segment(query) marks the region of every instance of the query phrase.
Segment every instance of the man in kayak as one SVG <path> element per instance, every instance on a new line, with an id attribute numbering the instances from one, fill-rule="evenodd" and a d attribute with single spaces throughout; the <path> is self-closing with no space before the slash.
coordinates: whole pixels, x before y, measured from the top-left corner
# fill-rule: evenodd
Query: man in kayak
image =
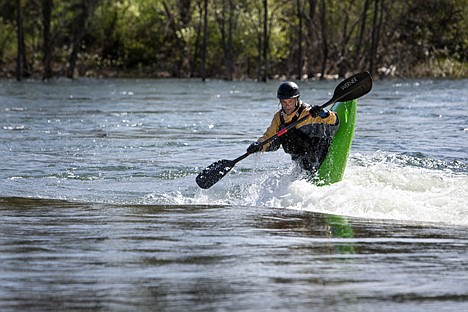
<path id="1" fill-rule="evenodd" d="M 287 81 L 281 84 L 277 91 L 277 97 L 280 101 L 281 109 L 276 112 L 270 125 L 262 137 L 248 147 L 246 152 L 253 153 L 267 151 L 277 151 L 281 145 L 285 152 L 291 155 L 292 159 L 298 163 L 300 167 L 308 171 L 313 174 L 317 171 L 324 159 L 328 151 L 333 137 L 339 126 L 339 121 L 336 113 L 320 109 L 319 106 L 312 106 L 300 100 L 300 90 L 296 83 Z M 300 123 L 295 127 L 271 142 L 261 146 L 260 143 L 273 136 L 279 131 L 294 122 L 310 113 L 311 117 Z"/>

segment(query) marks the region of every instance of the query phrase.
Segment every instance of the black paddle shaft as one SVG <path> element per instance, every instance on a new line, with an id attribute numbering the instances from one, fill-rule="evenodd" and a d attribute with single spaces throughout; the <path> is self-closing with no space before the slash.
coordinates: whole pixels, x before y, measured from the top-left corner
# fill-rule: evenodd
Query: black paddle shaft
<path id="1" fill-rule="evenodd" d="M 367 72 L 362 72 L 346 79 L 338 85 L 335 89 L 333 96 L 330 100 L 318 108 L 322 109 L 341 100 L 343 102 L 356 99 L 370 92 L 372 85 L 372 80 L 371 75 Z M 252 154 L 248 152 L 233 160 L 220 160 L 212 164 L 202 171 L 196 178 L 196 182 L 199 187 L 204 189 L 208 189 L 224 177 L 234 166 L 238 162 Z M 292 128 L 310 117 L 310 114 L 292 123 L 269 138 L 259 144 L 260 147 L 283 135 Z"/>

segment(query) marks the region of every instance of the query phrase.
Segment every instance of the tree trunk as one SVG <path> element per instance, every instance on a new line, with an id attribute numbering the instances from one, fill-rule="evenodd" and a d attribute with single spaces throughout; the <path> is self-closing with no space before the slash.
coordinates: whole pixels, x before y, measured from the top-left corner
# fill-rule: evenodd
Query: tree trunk
<path id="1" fill-rule="evenodd" d="M 257 42 L 257 52 L 258 50 L 257 57 L 257 63 L 256 61 L 257 67 L 257 81 L 261 81 L 262 79 L 262 36 L 261 32 L 262 24 L 261 19 L 258 19 L 258 23 Z M 258 16 L 261 16 L 261 10 L 259 6 L 258 11 Z"/>
<path id="2" fill-rule="evenodd" d="M 218 23 L 219 23 L 221 38 L 221 46 L 223 51 L 224 71 L 224 79 L 227 79 L 227 58 L 228 58 L 227 54 L 227 49 L 226 20 L 227 16 L 226 9 L 226 2 L 227 1 L 223 0 L 221 2 L 221 15 L 217 17 Z"/>
<path id="3" fill-rule="evenodd" d="M 87 27 L 87 23 L 88 19 L 93 11 L 95 6 L 99 0 L 81 0 L 79 7 L 81 11 L 77 15 L 78 17 L 74 24 L 73 36 L 71 43 L 72 50 L 69 57 L 69 69 L 67 77 L 73 79 L 74 75 L 79 51 L 84 37 L 86 33 Z"/>
<path id="4" fill-rule="evenodd" d="M 307 22 L 307 32 L 306 41 L 308 54 L 307 57 L 308 62 L 307 65 L 307 73 L 310 78 L 314 75 L 314 62 L 313 62 L 315 51 L 313 37 L 314 39 L 314 20 L 316 11 L 316 7 L 317 3 L 316 0 L 309 0 L 309 14 Z"/>
<path id="5" fill-rule="evenodd" d="M 185 16 L 184 10 L 180 7 L 179 13 L 180 17 L 180 21 L 177 21 L 174 15 L 166 1 L 162 2 L 164 9 L 165 13 L 169 22 L 169 25 L 172 31 L 174 39 L 174 46 L 173 44 L 175 50 L 180 51 L 176 55 L 178 56 L 177 60 L 172 68 L 172 75 L 176 77 L 181 77 L 183 72 L 183 65 L 185 57 L 185 49 L 184 42 L 179 38 L 177 34 L 181 26 L 180 23 L 184 23 L 184 19 L 189 18 Z M 191 76 L 193 76 L 192 73 L 191 71 Z M 198 43 L 198 36 L 197 41 Z"/>
<path id="6" fill-rule="evenodd" d="M 201 52 L 201 75 L 202 81 L 206 81 L 206 60 L 207 40 L 207 18 L 208 4 L 208 0 L 204 0 L 204 4 L 203 23 L 203 40 Z"/>
<path id="7" fill-rule="evenodd" d="M 350 66 L 348 55 L 348 51 L 349 43 L 351 36 L 354 31 L 354 25 L 349 31 L 348 29 L 350 22 L 349 14 L 346 14 L 345 19 L 343 25 L 342 36 L 342 40 L 340 44 L 341 48 L 339 55 L 338 64 L 338 76 L 341 78 L 345 78 L 347 72 Z M 348 7 L 345 9 L 349 12 L 355 4 L 355 0 L 351 0 L 348 4 Z"/>
<path id="8" fill-rule="evenodd" d="M 374 8 L 373 21 L 372 33 L 371 42 L 370 56 L 369 71 L 372 75 L 374 75 L 376 71 L 375 64 L 376 55 L 377 51 L 378 31 L 377 21 L 378 19 L 378 13 L 379 1 L 381 0 L 375 0 Z"/>
<path id="9" fill-rule="evenodd" d="M 229 6 L 229 11 L 228 28 L 228 32 L 227 53 L 226 61 L 227 73 L 227 79 L 231 81 L 232 79 L 233 81 L 233 56 L 232 49 L 233 51 L 232 43 L 233 21 L 234 9 L 234 5 L 233 0 L 228 0 Z"/>
<path id="10" fill-rule="evenodd" d="M 196 32 L 196 36 L 195 45 L 191 62 L 190 61 L 191 67 L 190 71 L 191 69 L 190 77 L 195 77 L 195 74 L 198 63 L 198 59 L 200 47 L 200 41 L 201 33 L 202 23 L 200 20 L 203 14 L 203 9 L 201 3 L 197 1 L 197 5 L 200 18 L 198 24 L 197 22 L 195 30 Z"/>
<path id="11" fill-rule="evenodd" d="M 303 17 L 301 2 L 301 0 L 297 0 L 297 6 L 298 26 L 298 48 L 297 52 L 298 56 L 297 57 L 297 73 L 298 79 L 301 79 L 302 75 L 302 65 L 303 67 L 302 58 L 302 47 L 303 35 L 302 31 Z"/>
<path id="12" fill-rule="evenodd" d="M 74 77 L 77 59 L 79 49 L 83 38 L 85 33 L 85 26 L 87 17 L 86 6 L 86 0 L 83 0 L 80 6 L 81 12 L 77 13 L 78 17 L 74 25 L 74 29 L 72 33 L 71 52 L 68 59 L 69 65 L 67 76 L 68 78 L 73 79 Z"/>
<path id="13" fill-rule="evenodd" d="M 16 4 L 17 6 L 17 49 L 16 72 L 16 80 L 21 81 L 23 77 L 28 77 L 30 73 L 29 72 L 29 67 L 27 62 L 25 46 L 24 41 L 24 37 L 23 20 L 22 11 L 21 0 L 17 0 Z"/>
<path id="14" fill-rule="evenodd" d="M 361 53 L 364 43 L 363 44 L 364 38 L 367 19 L 367 13 L 369 9 L 370 4 L 370 0 L 366 0 L 364 6 L 363 11 L 361 17 L 361 25 L 359 34 L 355 49 L 354 64 L 354 68 L 359 68 L 362 66 L 360 60 L 361 59 L 362 59 Z"/>
<path id="15" fill-rule="evenodd" d="M 52 0 L 42 0 L 43 26 L 43 64 L 44 68 L 43 75 L 43 80 L 51 79 L 52 75 L 51 65 L 52 55 L 52 48 L 50 32 L 51 17 L 52 7 Z"/>
<path id="16" fill-rule="evenodd" d="M 221 39 L 221 45 L 223 50 L 224 70 L 224 79 L 229 81 L 233 80 L 232 65 L 232 26 L 233 4 L 233 0 L 228 0 L 226 5 L 226 0 L 222 0 L 221 14 L 219 18 L 217 18 L 220 27 Z"/>
<path id="17" fill-rule="evenodd" d="M 329 51 L 328 44 L 327 30 L 326 23 L 326 0 L 322 0 L 321 11 L 321 19 L 322 47 L 322 51 L 323 55 L 322 56 L 321 75 L 320 79 L 322 80 L 325 79 L 325 74 L 326 66 L 328 59 L 328 55 Z"/>
<path id="18" fill-rule="evenodd" d="M 268 45 L 269 47 L 268 32 L 268 2 L 267 0 L 263 0 L 263 11 L 264 9 L 263 27 L 263 69 L 261 81 L 265 82 L 267 81 L 268 73 Z"/>

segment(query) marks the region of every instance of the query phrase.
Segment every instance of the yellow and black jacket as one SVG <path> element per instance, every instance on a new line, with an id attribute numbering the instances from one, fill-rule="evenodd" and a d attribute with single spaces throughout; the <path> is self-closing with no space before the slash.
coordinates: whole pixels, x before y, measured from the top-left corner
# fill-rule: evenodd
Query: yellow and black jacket
<path id="1" fill-rule="evenodd" d="M 339 121 L 337 116 L 334 112 L 330 112 L 329 116 L 325 118 L 311 116 L 278 138 L 269 143 L 264 145 L 261 151 L 276 151 L 281 145 L 286 153 L 290 154 L 293 160 L 297 161 L 301 167 L 314 173 L 318 168 L 324 159 L 327 153 L 334 135 L 339 127 Z M 270 125 L 264 134 L 258 141 L 262 142 L 272 136 L 285 127 L 292 123 L 309 114 L 310 105 L 301 101 L 294 112 L 288 115 L 281 109 L 276 112 Z"/>

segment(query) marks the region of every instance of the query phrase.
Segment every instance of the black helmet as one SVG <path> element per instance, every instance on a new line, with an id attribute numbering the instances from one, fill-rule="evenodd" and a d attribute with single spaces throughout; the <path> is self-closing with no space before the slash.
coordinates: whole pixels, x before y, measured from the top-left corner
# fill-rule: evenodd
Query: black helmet
<path id="1" fill-rule="evenodd" d="M 282 99 L 297 98 L 301 95 L 300 94 L 299 88 L 297 84 L 293 82 L 287 81 L 288 82 L 284 82 L 278 87 L 277 94 L 277 98 L 281 100 Z"/>

